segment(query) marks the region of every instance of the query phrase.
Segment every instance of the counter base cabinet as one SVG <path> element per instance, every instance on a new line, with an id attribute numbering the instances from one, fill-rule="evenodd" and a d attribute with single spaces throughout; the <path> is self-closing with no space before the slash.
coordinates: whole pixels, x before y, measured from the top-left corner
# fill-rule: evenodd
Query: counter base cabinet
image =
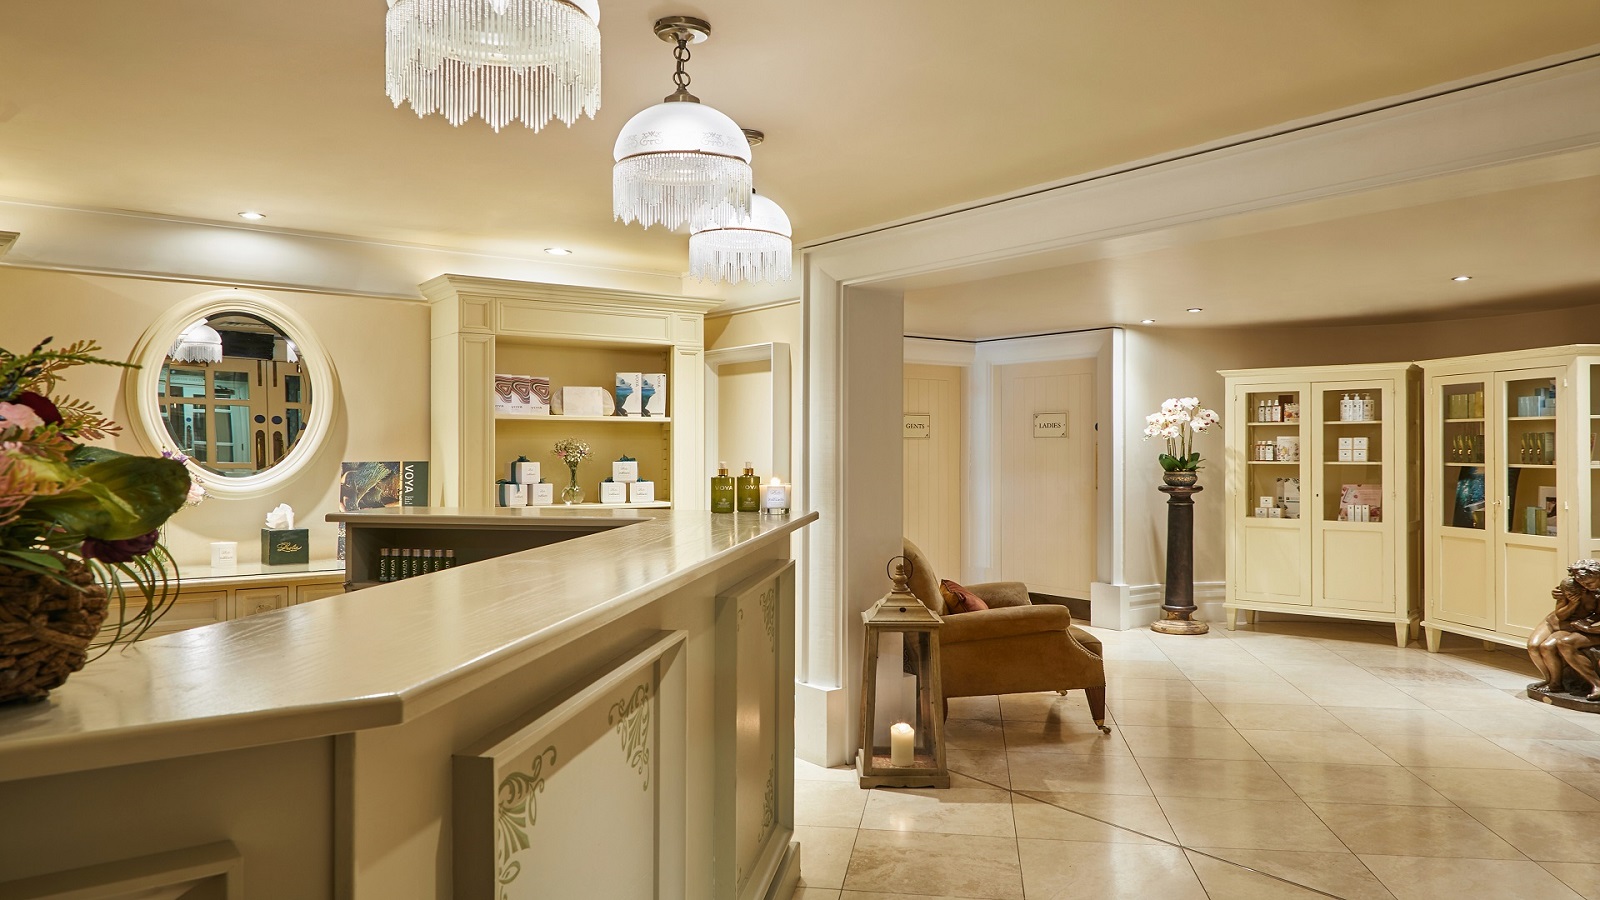
<path id="1" fill-rule="evenodd" d="M 226 570 L 200 569 L 205 574 L 195 577 L 189 575 L 190 569 L 181 570 L 177 596 L 169 609 L 145 634 L 144 638 L 152 638 L 343 594 L 345 590 L 343 568 L 328 568 L 332 564 L 323 563 L 309 571 L 304 567 L 289 567 L 289 571 L 275 571 L 271 566 L 245 566 L 243 571 L 222 575 Z"/>
<path id="2" fill-rule="evenodd" d="M 1437 651 L 1446 632 L 1497 644 L 1520 647 L 1555 605 L 1549 593 L 1566 575 L 1567 564 L 1600 551 L 1600 529 L 1594 500 L 1600 487 L 1597 440 L 1600 435 L 1600 345 L 1569 346 L 1425 362 L 1427 442 L 1425 510 L 1427 645 Z"/>
<path id="3" fill-rule="evenodd" d="M 1225 520 L 1227 581 L 1224 605 L 1230 629 L 1262 612 L 1393 623 L 1398 646 L 1406 646 L 1420 617 L 1419 429 L 1413 423 L 1420 400 L 1420 380 L 1415 366 L 1387 365 L 1223 371 L 1227 383 Z"/>

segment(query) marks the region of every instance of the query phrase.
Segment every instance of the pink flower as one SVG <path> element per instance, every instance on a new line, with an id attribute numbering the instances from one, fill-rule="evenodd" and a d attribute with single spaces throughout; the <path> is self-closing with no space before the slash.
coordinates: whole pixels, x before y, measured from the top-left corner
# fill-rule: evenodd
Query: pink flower
<path id="1" fill-rule="evenodd" d="M 27 430 L 43 426 L 46 422 L 30 406 L 19 403 L 0 403 L 0 428 L 18 427 Z"/>

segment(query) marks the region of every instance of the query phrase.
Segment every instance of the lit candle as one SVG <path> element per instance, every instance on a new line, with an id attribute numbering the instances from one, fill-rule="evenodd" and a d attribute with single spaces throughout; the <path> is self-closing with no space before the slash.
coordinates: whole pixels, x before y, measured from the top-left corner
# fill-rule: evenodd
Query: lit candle
<path id="1" fill-rule="evenodd" d="M 915 739 L 915 731 L 909 723 L 899 722 L 890 727 L 890 760 L 892 766 L 904 768 L 913 766 L 915 759 L 914 743 Z"/>
<path id="2" fill-rule="evenodd" d="M 783 484 L 780 478 L 772 475 L 763 489 L 762 514 L 779 515 L 786 515 L 790 512 L 791 502 L 791 486 Z"/>

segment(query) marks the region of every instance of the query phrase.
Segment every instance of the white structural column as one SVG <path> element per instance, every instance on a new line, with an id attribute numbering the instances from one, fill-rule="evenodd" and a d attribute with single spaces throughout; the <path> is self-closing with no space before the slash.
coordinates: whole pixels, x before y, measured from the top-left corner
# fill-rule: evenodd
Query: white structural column
<path id="1" fill-rule="evenodd" d="M 808 258 L 805 269 L 807 374 L 807 454 L 802 463 L 804 504 L 821 515 L 805 538 L 809 598 L 799 624 L 799 680 L 796 702 L 798 755 L 820 765 L 840 765 L 853 759 L 860 697 L 859 671 L 862 631 L 858 614 L 890 589 L 885 564 L 902 551 L 902 461 L 901 436 L 903 315 L 901 294 L 844 286 Z"/>

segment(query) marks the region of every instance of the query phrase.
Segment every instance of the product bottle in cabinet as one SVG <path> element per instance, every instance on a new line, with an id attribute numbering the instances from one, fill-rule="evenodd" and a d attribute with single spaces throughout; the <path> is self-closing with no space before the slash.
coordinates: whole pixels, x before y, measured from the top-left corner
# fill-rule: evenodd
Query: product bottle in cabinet
<path id="1" fill-rule="evenodd" d="M 719 462 L 718 474 L 711 479 L 711 508 L 713 513 L 734 513 L 736 506 L 736 490 L 735 479 L 730 475 L 726 462 Z"/>

